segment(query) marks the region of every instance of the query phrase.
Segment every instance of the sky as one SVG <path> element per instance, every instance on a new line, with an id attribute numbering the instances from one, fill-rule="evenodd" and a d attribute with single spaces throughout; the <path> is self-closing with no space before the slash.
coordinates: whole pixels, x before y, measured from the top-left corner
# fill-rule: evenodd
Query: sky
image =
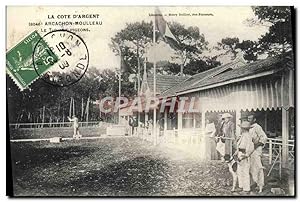
<path id="1" fill-rule="evenodd" d="M 57 7 L 19 7 L 7 6 L 7 51 L 18 43 L 21 39 L 33 31 L 36 30 L 44 35 L 40 30 L 44 28 L 64 29 L 77 28 L 88 28 L 90 32 L 77 32 L 78 35 L 81 36 L 86 43 L 90 54 L 90 66 L 94 66 L 101 69 L 108 68 L 118 68 L 120 63 L 119 57 L 113 53 L 108 44 L 111 43 L 110 39 L 118 32 L 126 27 L 126 23 L 140 22 L 143 20 L 147 22 L 153 21 L 154 17 L 149 15 L 154 13 L 154 7 Z M 251 18 L 255 17 L 251 7 L 194 7 L 190 7 L 174 6 L 172 7 L 159 7 L 167 22 L 175 21 L 184 24 L 186 27 L 191 26 L 197 26 L 208 42 L 210 47 L 216 45 L 222 38 L 229 37 L 237 37 L 241 40 L 257 40 L 260 36 L 266 32 L 268 28 L 263 26 L 248 27 L 244 22 L 247 18 Z M 99 19 L 79 20 L 84 21 L 102 21 L 102 25 L 76 26 L 45 26 L 44 22 L 73 21 L 77 21 L 80 19 L 57 19 L 59 14 L 60 16 L 69 15 L 77 15 L 80 14 L 99 14 Z M 169 60 L 172 51 L 167 44 L 161 43 L 156 49 L 149 50 L 148 57 L 151 62 L 154 53 L 157 60 Z M 41 22 L 42 26 L 29 26 L 29 22 Z M 186 16 L 194 13 L 209 14 L 198 16 Z M 52 15 L 56 18 L 50 19 Z M 173 13 L 173 16 L 168 15 Z"/>

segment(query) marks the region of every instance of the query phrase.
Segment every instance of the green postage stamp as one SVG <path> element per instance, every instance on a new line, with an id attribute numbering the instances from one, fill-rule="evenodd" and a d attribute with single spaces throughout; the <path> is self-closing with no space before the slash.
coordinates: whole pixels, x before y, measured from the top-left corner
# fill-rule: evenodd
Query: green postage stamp
<path id="1" fill-rule="evenodd" d="M 13 80 L 20 89 L 21 91 L 29 87 L 29 85 L 35 81 L 39 76 L 47 71 L 54 64 L 58 61 L 58 58 L 50 48 L 46 42 L 39 34 L 36 30 L 26 37 L 15 46 L 7 52 L 6 57 L 6 66 L 7 66 L 6 70 L 8 74 Z M 34 63 L 38 65 L 38 70 L 39 74 L 35 71 L 38 71 L 34 67 Z M 35 60 L 33 63 L 33 53 Z"/>

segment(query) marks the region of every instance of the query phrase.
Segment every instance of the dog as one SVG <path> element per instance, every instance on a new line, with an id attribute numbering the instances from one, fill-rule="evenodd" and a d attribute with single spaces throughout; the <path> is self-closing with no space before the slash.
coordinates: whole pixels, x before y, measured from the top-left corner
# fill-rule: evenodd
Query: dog
<path id="1" fill-rule="evenodd" d="M 238 166 L 238 160 L 236 156 L 230 156 L 229 154 L 225 154 L 224 159 L 227 164 L 228 164 L 229 170 L 232 175 L 233 181 L 232 190 L 230 191 L 234 192 L 236 190 L 236 186 L 238 181 L 238 176 L 237 172 Z"/>

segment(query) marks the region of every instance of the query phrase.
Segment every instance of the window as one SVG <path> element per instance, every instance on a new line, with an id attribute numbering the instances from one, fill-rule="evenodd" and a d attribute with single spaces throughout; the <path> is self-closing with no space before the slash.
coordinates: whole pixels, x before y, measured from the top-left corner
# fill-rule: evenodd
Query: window
<path id="1" fill-rule="evenodd" d="M 184 113 L 182 117 L 183 121 L 182 119 L 182 128 L 193 128 L 194 120 L 193 113 Z"/>
<path id="2" fill-rule="evenodd" d="M 195 128 L 201 128 L 202 127 L 202 123 L 201 120 L 202 116 L 201 113 L 194 113 L 194 116 Z"/>
<path id="3" fill-rule="evenodd" d="M 168 113 L 167 124 L 167 130 L 173 130 L 174 128 L 177 129 L 177 113 Z"/>

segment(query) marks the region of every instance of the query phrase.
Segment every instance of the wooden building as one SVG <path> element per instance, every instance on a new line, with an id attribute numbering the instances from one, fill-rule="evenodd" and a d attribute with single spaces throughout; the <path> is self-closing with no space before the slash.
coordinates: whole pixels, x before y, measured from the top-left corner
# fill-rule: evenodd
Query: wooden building
<path id="1" fill-rule="evenodd" d="M 294 69 L 294 61 L 291 53 L 286 53 L 276 57 L 272 57 L 247 64 L 242 58 L 238 58 L 232 62 L 192 76 L 187 78 L 177 79 L 177 83 L 175 82 L 166 87 L 162 90 L 158 90 L 160 98 L 167 98 L 176 97 L 178 100 L 181 96 L 190 97 L 197 97 L 200 101 L 197 106 L 200 112 L 195 113 L 183 112 L 176 113 L 176 127 L 174 127 L 174 122 L 170 121 L 170 115 L 167 110 L 159 117 L 164 117 L 164 132 L 177 130 L 178 136 L 189 134 L 196 130 L 199 135 L 205 126 L 205 117 L 212 113 L 217 113 L 230 112 L 234 117 L 236 133 L 240 133 L 238 125 L 240 123 L 239 118 L 248 111 L 255 111 L 258 115 L 258 122 L 264 129 L 268 136 L 280 139 L 282 143 L 282 163 L 283 167 L 287 166 L 288 162 L 289 149 L 288 142 L 294 139 L 295 126 L 294 119 L 295 114 Z M 147 84 L 151 90 L 153 85 L 148 75 Z M 157 87 L 162 86 L 158 74 Z"/>

